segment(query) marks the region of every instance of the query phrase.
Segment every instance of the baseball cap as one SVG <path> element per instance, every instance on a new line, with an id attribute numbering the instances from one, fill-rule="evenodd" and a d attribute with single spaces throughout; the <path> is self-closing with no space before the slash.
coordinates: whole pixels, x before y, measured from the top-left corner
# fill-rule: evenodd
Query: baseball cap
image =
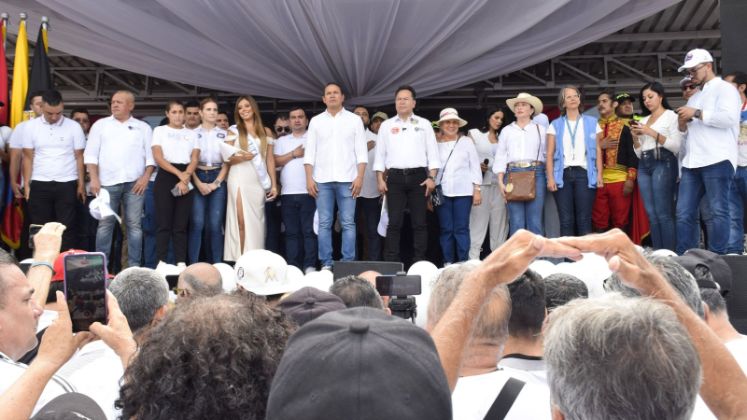
<path id="1" fill-rule="evenodd" d="M 83 394 L 73 392 L 63 394 L 53 399 L 41 408 L 31 420 L 91 420 L 106 419 L 104 412 L 94 400 Z"/>
<path id="2" fill-rule="evenodd" d="M 338 310 L 342 310 L 346 309 L 344 302 L 336 295 L 320 290 L 314 287 L 303 287 L 280 301 L 279 306 L 282 312 L 291 317 L 300 327 L 308 322 L 313 320 L 326 313 Z"/>
<path id="3" fill-rule="evenodd" d="M 621 92 L 617 94 L 616 94 L 614 98 L 616 102 L 621 102 L 627 100 L 628 100 L 634 103 L 636 102 L 636 99 L 628 93 L 626 92 Z"/>
<path id="4" fill-rule="evenodd" d="M 683 70 L 690 69 L 702 63 L 714 62 L 713 58 L 709 52 L 703 49 L 694 49 L 689 51 L 686 55 L 683 65 L 679 67 L 678 72 L 682 72 Z"/>
<path id="5" fill-rule="evenodd" d="M 364 419 L 397 418 L 432 420 L 450 420 L 452 416 L 450 390 L 433 342 L 428 333 L 409 322 L 389 315 L 380 310 L 364 307 L 358 307 L 328 313 L 301 327 L 290 339 L 272 382 L 267 410 L 266 420 L 299 418 L 310 419 Z"/>
<path id="6" fill-rule="evenodd" d="M 279 255 L 263 249 L 249 250 L 237 260 L 234 267 L 236 274 L 236 282 L 246 290 L 256 294 L 264 296 L 288 293 L 298 290 L 301 286 L 301 279 L 294 275 L 295 271 L 289 270 L 287 262 Z"/>
<path id="7" fill-rule="evenodd" d="M 83 254 L 88 252 L 88 251 L 77 249 L 70 249 L 59 254 L 56 259 L 53 266 L 54 272 L 53 276 L 51 281 L 64 281 L 64 256 L 69 255 Z"/>
<path id="8" fill-rule="evenodd" d="M 697 280 L 699 288 L 717 288 L 723 296 L 730 291 L 732 283 L 732 272 L 730 267 L 720 255 L 704 249 L 695 248 L 686 251 L 682 256 L 674 257 L 676 262 L 681 265 L 692 274 L 695 275 L 695 268 L 700 265 L 704 266 L 708 268 L 716 284 L 706 280 Z"/>
<path id="9" fill-rule="evenodd" d="M 375 113 L 374 113 L 370 120 L 372 121 L 378 118 L 379 119 L 386 120 L 388 119 L 388 115 L 385 113 L 380 111 Z"/>

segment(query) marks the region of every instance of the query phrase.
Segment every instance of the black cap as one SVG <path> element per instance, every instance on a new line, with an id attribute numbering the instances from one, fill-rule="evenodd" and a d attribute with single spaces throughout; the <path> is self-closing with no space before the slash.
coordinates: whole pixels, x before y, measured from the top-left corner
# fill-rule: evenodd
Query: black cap
<path id="1" fill-rule="evenodd" d="M 344 302 L 338 296 L 318 289 L 313 287 L 305 287 L 293 293 L 280 301 L 279 306 L 282 312 L 291 317 L 300 326 L 328 312 L 346 309 Z"/>
<path id="2" fill-rule="evenodd" d="M 106 417 L 103 411 L 94 400 L 84 394 L 76 393 L 66 393 L 55 398 L 41 408 L 31 420 L 105 420 Z"/>
<path id="3" fill-rule="evenodd" d="M 676 261 L 695 276 L 695 268 L 700 265 L 704 266 L 708 268 L 716 284 L 706 280 L 698 280 L 698 284 L 699 288 L 714 288 L 719 290 L 723 296 L 731 289 L 732 283 L 732 272 L 730 267 L 720 255 L 704 249 L 695 248 L 686 251 L 682 256 L 674 257 Z"/>
<path id="4" fill-rule="evenodd" d="M 622 102 L 628 100 L 634 103 L 636 102 L 635 98 L 628 93 L 626 92 L 620 92 L 614 96 L 614 100 L 618 102 Z"/>

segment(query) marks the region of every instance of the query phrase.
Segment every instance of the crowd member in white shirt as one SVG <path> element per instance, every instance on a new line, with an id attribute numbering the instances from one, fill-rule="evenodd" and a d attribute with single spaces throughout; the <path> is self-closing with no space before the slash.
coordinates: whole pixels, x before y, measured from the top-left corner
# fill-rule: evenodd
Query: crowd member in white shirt
<path id="1" fill-rule="evenodd" d="M 722 341 L 745 373 L 747 375 L 747 336 L 739 333 L 730 322 L 725 299 L 717 288 L 705 288 L 701 286 L 700 293 L 702 299 L 704 303 L 705 315 L 705 320 L 708 325 Z"/>
<path id="2" fill-rule="evenodd" d="M 549 388 L 544 384 L 533 380 L 527 373 L 508 367 L 497 366 L 509 333 L 509 320 L 512 310 L 512 303 L 506 285 L 499 285 L 490 292 L 475 323 L 475 327 L 464 352 L 457 382 L 452 394 L 453 418 L 463 420 L 483 420 L 491 407 L 503 392 L 501 402 L 508 406 L 504 419 L 551 419 L 551 412 Z M 430 331 L 438 323 L 456 296 L 465 279 L 478 265 L 467 263 L 452 266 L 442 272 L 434 284 L 428 308 L 428 325 Z M 516 385 L 520 387 L 513 400 L 504 394 L 504 388 L 509 389 Z M 527 276 L 526 272 L 516 280 L 521 281 Z"/>
<path id="3" fill-rule="evenodd" d="M 83 152 L 86 142 L 84 133 L 79 124 L 63 115 L 64 105 L 61 94 L 55 90 L 49 90 L 42 95 L 42 116 L 31 121 L 26 125 L 23 143 L 24 165 L 24 177 L 28 183 L 23 193 L 28 203 L 28 212 L 30 223 L 39 224 L 56 221 L 68 226 L 63 235 L 62 245 L 65 250 L 74 247 L 76 212 L 76 198 L 84 203 L 86 197 L 84 177 Z"/>
<path id="4" fill-rule="evenodd" d="M 469 214 L 472 207 L 481 205 L 482 200 L 481 191 L 482 175 L 480 171 L 480 163 L 474 143 L 467 136 L 460 136 L 459 129 L 467 124 L 466 120 L 460 118 L 457 111 L 453 108 L 445 108 L 440 112 L 438 123 L 443 134 L 438 142 L 439 155 L 442 165 L 436 178 L 437 188 L 441 190 L 441 203 L 435 209 L 439 218 L 440 234 L 440 242 L 445 265 L 466 261 L 468 257 L 470 246 Z"/>
<path id="5" fill-rule="evenodd" d="M 24 135 L 24 130 L 30 120 L 26 120 L 16 125 L 13 130 L 9 143 L 9 181 L 15 197 L 19 199 L 25 197 L 21 189 L 23 185 L 23 180 L 21 179 L 19 184 L 19 177 L 22 173 L 22 162 Z M 30 106 L 34 119 L 42 115 L 42 91 L 30 93 Z"/>
<path id="6" fill-rule="evenodd" d="M 540 99 L 527 93 L 520 93 L 516 98 L 508 99 L 506 103 L 515 115 L 517 120 L 501 131 L 492 169 L 497 175 L 498 184 L 500 193 L 505 197 L 510 172 L 535 171 L 535 196 L 534 200 L 519 202 L 508 202 L 510 235 L 521 229 L 526 229 L 537 234 L 542 234 L 543 230 L 542 219 L 546 186 L 545 162 L 546 158 L 546 132 L 544 128 L 531 121 L 533 115 L 542 111 L 543 105 Z"/>
<path id="7" fill-rule="evenodd" d="M 709 234 L 709 249 L 719 254 L 726 254 L 729 237 L 729 192 L 738 162 L 738 140 L 741 103 L 738 91 L 730 84 L 715 75 L 713 57 L 704 49 L 694 49 L 688 53 L 679 71 L 687 70 L 693 83 L 702 85 L 701 91 L 694 94 L 688 101 L 687 105 L 677 109 L 680 131 L 686 134 L 683 151 L 682 170 L 677 198 L 676 219 L 677 253 L 682 254 L 685 250 L 698 247 L 698 205 L 703 195 L 707 197 L 712 216 L 712 230 Z"/>
<path id="8" fill-rule="evenodd" d="M 111 208 L 118 212 L 121 204 L 125 210 L 123 220 L 127 234 L 129 266 L 140 266 L 142 243 L 141 217 L 143 212 L 144 193 L 155 165 L 151 149 L 152 130 L 148 124 L 131 116 L 135 103 L 134 95 L 128 91 L 118 91 L 112 96 L 111 105 L 112 116 L 100 119 L 92 126 L 84 154 L 84 160 L 91 177 L 91 192 L 97 196 L 102 188 L 109 192 Z M 96 250 L 103 253 L 108 257 L 111 250 L 112 235 L 116 220 L 113 216 L 99 221 L 96 240 Z"/>
<path id="9" fill-rule="evenodd" d="M 381 198 L 373 165 L 375 158 L 376 150 L 375 150 L 379 127 L 388 117 L 384 112 L 377 112 L 372 116 L 369 123 L 368 112 L 365 107 L 359 106 L 354 109 L 354 113 L 360 116 L 367 128 L 366 135 L 368 154 L 368 163 L 365 171 L 360 195 L 356 201 L 356 219 L 358 224 L 359 242 L 359 259 L 370 261 L 380 261 L 382 257 L 381 252 L 381 246 L 382 240 L 377 231 L 381 212 Z"/>
<path id="10" fill-rule="evenodd" d="M 184 123 L 184 127 L 190 130 L 196 130 L 200 126 L 201 122 L 201 114 L 200 112 L 201 108 L 200 103 L 195 100 L 188 100 L 184 105 L 185 112 Z"/>
<path id="11" fill-rule="evenodd" d="M 504 197 L 498 190 L 495 174 L 491 170 L 493 161 L 498 145 L 498 135 L 506 117 L 508 110 L 494 109 L 488 112 L 485 132 L 475 129 L 469 130 L 469 134 L 475 145 L 480 161 L 480 168 L 483 174 L 481 186 L 482 205 L 478 206 L 472 206 L 469 223 L 470 233 L 470 242 L 469 259 L 479 259 L 486 233 L 490 234 L 490 251 L 494 250 L 505 241 L 508 233 L 508 223 L 506 203 Z"/>
<path id="12" fill-rule="evenodd" d="M 200 152 L 196 134 L 184 126 L 184 107 L 179 101 L 169 101 L 166 107 L 166 115 L 169 121 L 168 125 L 158 127 L 154 130 L 151 144 L 153 157 L 159 169 L 154 186 L 154 195 L 157 227 L 156 244 L 157 260 L 166 262 L 170 243 L 173 245 L 174 258 L 177 263 L 187 263 L 187 232 L 190 214 L 192 210 L 193 188 L 191 178 L 198 163 Z"/>
<path id="13" fill-rule="evenodd" d="M 441 165 L 435 134 L 429 120 L 413 114 L 416 103 L 416 92 L 411 86 L 400 86 L 395 92 L 395 105 L 397 116 L 384 121 L 379 128 L 374 166 L 377 176 L 379 192 L 386 195 L 388 215 L 389 219 L 385 242 L 384 261 L 400 261 L 400 235 L 405 209 L 409 210 L 413 234 L 413 261 L 425 260 L 428 241 L 428 235 L 426 221 L 426 200 L 435 188 L 435 177 Z"/>
<path id="14" fill-rule="evenodd" d="M 327 107 L 325 111 L 311 119 L 309 127 L 304 161 L 306 173 L 307 189 L 310 195 L 315 198 L 319 216 L 318 241 L 319 258 L 323 269 L 331 269 L 333 261 L 332 254 L 332 227 L 335 205 L 337 203 L 342 230 L 342 261 L 351 261 L 355 259 L 356 234 L 355 213 L 355 199 L 359 196 L 363 181 L 364 172 L 368 160 L 364 127 L 359 117 L 343 108 L 344 96 L 341 85 L 329 82 L 324 89 L 323 101 Z"/>
<path id="15" fill-rule="evenodd" d="M 317 259 L 317 239 L 313 229 L 314 214 L 316 210 L 316 203 L 313 197 L 308 193 L 303 159 L 307 137 L 307 129 L 308 121 L 305 110 L 299 106 L 291 109 L 289 115 L 291 133 L 281 137 L 276 141 L 274 149 L 276 166 L 281 168 L 280 173 L 280 179 L 281 189 L 280 196 L 282 219 L 285 229 L 285 258 L 288 263 L 308 272 L 315 271 Z"/>
<path id="16" fill-rule="evenodd" d="M 226 206 L 226 187 L 223 181 L 227 178 L 228 170 L 228 165 L 224 165 L 220 150 L 220 144 L 227 140 L 227 131 L 217 126 L 218 106 L 217 100 L 213 98 L 206 98 L 201 101 L 200 105 L 201 125 L 195 131 L 200 152 L 198 166 L 192 176 L 192 181 L 196 190 L 194 194 L 192 209 L 189 223 L 188 254 L 189 265 L 197 262 L 201 253 L 203 234 L 205 234 L 206 243 L 203 251 L 210 263 L 218 263 L 222 261 L 224 248 L 224 241 L 222 231 L 225 222 Z"/>
<path id="17" fill-rule="evenodd" d="M 657 81 L 645 85 L 641 90 L 641 103 L 645 106 L 642 110 L 643 119 L 639 122 L 631 120 L 630 125 L 634 141 L 634 150 L 639 159 L 637 178 L 644 205 L 650 224 L 652 244 L 655 249 L 667 249 L 674 250 L 676 244 L 674 210 L 676 181 L 678 173 L 678 159 L 682 138 L 678 128 L 677 114 L 672 111 L 666 98 L 664 87 Z"/>
<path id="18" fill-rule="evenodd" d="M 743 254 L 744 250 L 744 206 L 747 199 L 747 86 L 747 73 L 741 72 L 734 72 L 725 76 L 724 80 L 732 84 L 739 92 L 741 104 L 740 123 L 740 127 L 738 139 L 738 158 L 736 172 L 734 179 L 734 184 L 730 191 L 730 217 L 731 221 L 730 228 L 729 242 L 726 253 Z"/>

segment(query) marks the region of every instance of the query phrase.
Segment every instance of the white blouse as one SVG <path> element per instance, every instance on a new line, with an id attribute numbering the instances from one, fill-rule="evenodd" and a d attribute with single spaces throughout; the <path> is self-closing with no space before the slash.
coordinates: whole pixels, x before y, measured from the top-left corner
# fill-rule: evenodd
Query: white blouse
<path id="1" fill-rule="evenodd" d="M 523 128 L 519 127 L 515 121 L 501 131 L 492 169 L 494 173 L 505 173 L 507 168 L 508 163 L 514 162 L 531 161 L 535 161 L 546 162 L 546 129 L 543 127 L 531 122 Z"/>
<path id="2" fill-rule="evenodd" d="M 486 159 L 488 168 L 491 168 L 493 163 L 496 152 L 498 147 L 498 143 L 491 143 L 486 132 L 482 132 L 476 129 L 471 129 L 468 134 L 473 139 L 479 160 L 482 164 Z M 482 185 L 490 185 L 495 183 L 495 175 L 491 170 L 487 170 L 483 175 Z"/>
<path id="3" fill-rule="evenodd" d="M 480 185 L 482 181 L 482 174 L 480 168 L 480 162 L 473 141 L 468 137 L 463 136 L 458 140 L 441 142 L 437 144 L 442 167 L 437 175 L 436 179 L 442 187 L 444 195 L 451 197 L 464 196 L 473 196 L 474 185 Z"/>
<path id="4" fill-rule="evenodd" d="M 679 153 L 682 141 L 682 135 L 678 127 L 678 116 L 673 110 L 666 110 L 650 127 L 667 140 L 659 147 L 663 147 L 676 155 Z M 656 138 L 648 135 L 642 135 L 638 137 L 640 145 L 640 147 L 634 149 L 636 155 L 640 158 L 643 151 L 648 151 L 656 148 Z M 639 123 L 645 126 L 651 117 L 650 115 L 643 118 Z"/>

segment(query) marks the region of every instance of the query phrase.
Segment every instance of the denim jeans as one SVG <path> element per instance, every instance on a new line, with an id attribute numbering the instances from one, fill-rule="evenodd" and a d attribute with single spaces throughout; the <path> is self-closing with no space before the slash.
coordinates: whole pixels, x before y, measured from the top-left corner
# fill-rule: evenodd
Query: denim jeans
<path id="1" fill-rule="evenodd" d="M 333 263 L 332 228 L 334 218 L 335 202 L 339 210 L 339 215 L 342 228 L 342 261 L 351 261 L 355 259 L 356 226 L 355 221 L 355 200 L 352 196 L 350 188 L 351 182 L 329 182 L 325 183 L 318 183 L 318 193 L 316 201 L 319 219 L 318 236 L 318 246 L 319 258 L 323 267 L 331 267 Z"/>
<path id="2" fill-rule="evenodd" d="M 747 199 L 747 167 L 741 166 L 737 168 L 733 183 L 730 189 L 730 201 L 729 205 L 730 217 L 730 225 L 729 240 L 726 253 L 742 254 L 744 251 L 744 204 Z"/>
<path id="3" fill-rule="evenodd" d="M 190 224 L 188 238 L 188 257 L 189 265 L 198 262 L 202 245 L 203 233 L 205 233 L 206 245 L 210 263 L 217 263 L 222 261 L 224 245 L 223 227 L 225 222 L 227 191 L 226 183 L 224 181 L 219 188 L 205 196 L 195 189 L 190 217 Z M 197 169 L 195 173 L 200 181 L 207 184 L 213 183 L 220 173 L 219 169 L 208 171 Z"/>
<path id="4" fill-rule="evenodd" d="M 558 189 L 554 194 L 557 206 L 560 222 L 560 232 L 561 236 L 581 236 L 592 232 L 592 209 L 596 193 L 596 189 L 588 187 L 588 174 L 587 170 L 577 166 L 565 168 L 563 174 L 563 187 Z"/>
<path id="5" fill-rule="evenodd" d="M 676 214 L 677 232 L 677 253 L 681 254 L 689 249 L 698 247 L 699 229 L 697 209 L 702 197 L 706 195 L 712 214 L 712 230 L 709 234 L 709 250 L 718 254 L 725 254 L 729 238 L 730 223 L 729 208 L 729 195 L 730 187 L 734 177 L 734 168 L 729 160 L 725 160 L 718 163 L 699 168 L 683 168 L 680 182 Z"/>
<path id="6" fill-rule="evenodd" d="M 439 217 L 440 235 L 440 242 L 443 255 L 444 264 L 467 261 L 470 247 L 470 234 L 469 227 L 470 213 L 472 206 L 472 196 L 465 196 L 449 197 L 444 195 L 442 204 L 435 209 Z M 455 243 L 456 245 L 456 256 L 455 253 Z"/>
<path id="7" fill-rule="evenodd" d="M 282 221 L 285 227 L 285 252 L 287 262 L 303 270 L 316 267 L 317 255 L 317 238 L 313 230 L 313 222 L 316 205 L 313 197 L 307 194 L 288 194 L 280 196 L 282 216 Z"/>
<path id="8" fill-rule="evenodd" d="M 510 168 L 508 172 L 521 172 L 535 170 L 535 180 L 536 194 L 534 200 L 522 202 L 507 202 L 509 216 L 509 237 L 520 229 L 525 229 L 539 235 L 543 235 L 543 222 L 544 200 L 546 192 L 546 177 L 544 164 L 539 166 L 528 168 Z M 508 183 L 509 176 L 507 172 L 504 176 L 504 184 Z"/>
<path id="9" fill-rule="evenodd" d="M 650 151 L 643 152 L 639 162 L 637 177 L 640 192 L 650 225 L 651 239 L 653 248 L 674 250 L 676 244 L 674 210 L 676 181 L 678 170 L 678 164 L 677 157 L 665 149 L 659 149 L 659 160 L 655 159 L 654 152 Z M 693 204 L 693 209 L 697 209 L 697 202 Z M 680 194 L 682 189 L 680 184 Z"/>
<path id="10" fill-rule="evenodd" d="M 141 220 L 143 213 L 144 195 L 139 195 L 132 192 L 135 181 L 108 186 L 102 186 L 110 194 L 110 206 L 115 212 L 119 212 L 121 203 L 124 216 L 122 220 L 126 229 L 128 245 L 128 267 L 140 266 L 143 237 L 141 226 Z M 97 252 L 103 252 L 109 258 L 111 247 L 113 230 L 116 224 L 116 219 L 113 217 L 108 217 L 99 221 L 96 238 L 96 248 Z"/>

